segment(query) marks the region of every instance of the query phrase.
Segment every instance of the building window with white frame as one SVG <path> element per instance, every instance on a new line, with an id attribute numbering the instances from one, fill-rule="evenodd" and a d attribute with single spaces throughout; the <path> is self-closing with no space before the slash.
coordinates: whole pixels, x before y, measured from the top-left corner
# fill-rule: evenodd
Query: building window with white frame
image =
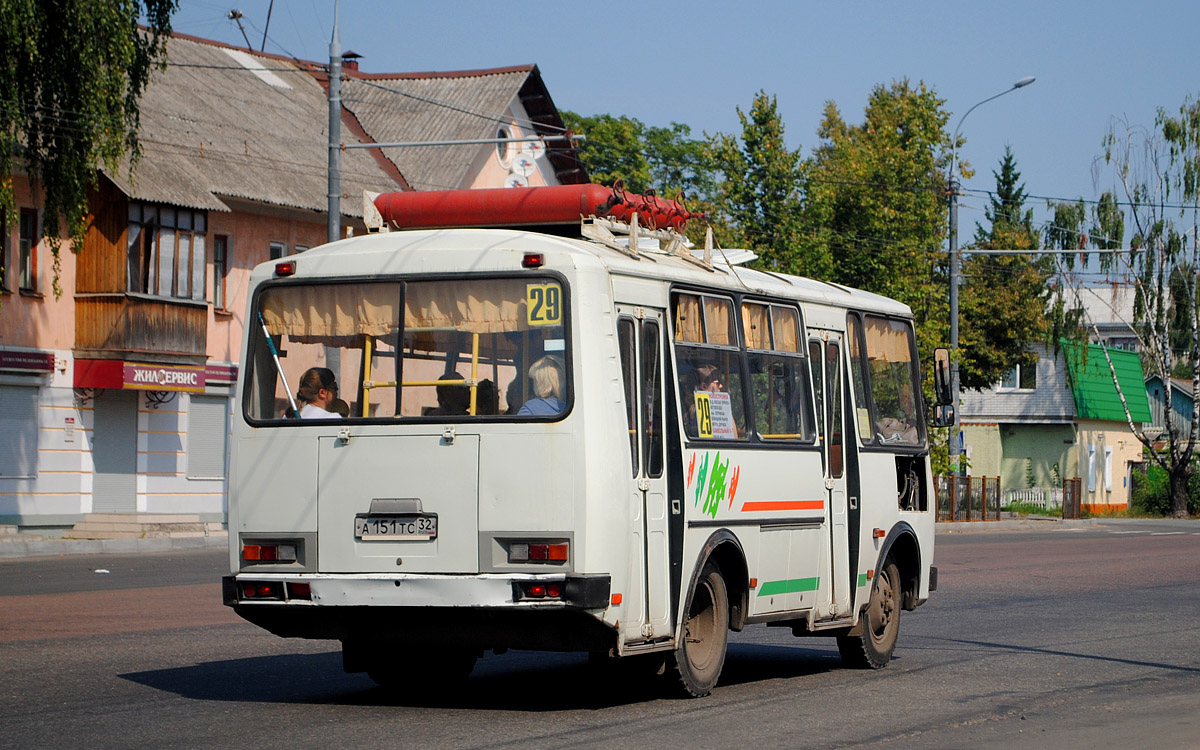
<path id="1" fill-rule="evenodd" d="M 1013 367 L 1004 374 L 1000 386 L 1002 390 L 1036 390 L 1036 364 L 1030 365 L 1018 365 Z"/>
<path id="2" fill-rule="evenodd" d="M 286 243 L 278 242 L 269 242 L 269 258 L 273 260 L 279 259 L 288 256 L 288 249 Z"/>
<path id="3" fill-rule="evenodd" d="M 213 240 L 213 293 L 212 302 L 215 310 L 227 310 L 227 293 L 226 282 L 229 264 L 230 239 L 228 235 L 214 235 Z"/>
<path id="4" fill-rule="evenodd" d="M 22 208 L 19 213 L 18 270 L 19 290 L 26 292 L 37 292 L 38 288 L 37 250 L 38 240 L 38 218 L 36 210 Z"/>

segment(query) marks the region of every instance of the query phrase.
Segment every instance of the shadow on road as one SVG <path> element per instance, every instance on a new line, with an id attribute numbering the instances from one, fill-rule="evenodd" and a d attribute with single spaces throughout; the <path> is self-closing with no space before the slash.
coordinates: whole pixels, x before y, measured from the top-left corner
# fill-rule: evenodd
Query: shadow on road
<path id="1" fill-rule="evenodd" d="M 324 653 L 280 655 L 206 662 L 184 667 L 120 674 L 121 679 L 194 700 L 258 703 L 290 703 L 336 705 L 439 707 L 462 709 L 539 711 L 592 710 L 652 701 L 673 696 L 671 676 L 655 676 L 643 667 L 607 669 L 588 664 L 586 655 L 527 652 L 514 652 L 481 658 L 470 679 L 450 692 L 428 693 L 417 687 L 410 691 L 392 692 L 376 686 L 366 675 L 342 673 L 340 651 Z M 841 662 L 835 651 L 753 644 L 731 644 L 719 686 L 726 686 L 815 675 L 840 668 Z"/>

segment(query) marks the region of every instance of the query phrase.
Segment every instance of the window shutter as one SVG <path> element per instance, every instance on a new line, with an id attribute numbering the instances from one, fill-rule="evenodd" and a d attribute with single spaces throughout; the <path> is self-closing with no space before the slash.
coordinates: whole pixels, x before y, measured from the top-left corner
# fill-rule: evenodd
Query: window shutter
<path id="1" fill-rule="evenodd" d="M 223 397 L 191 396 L 188 417 L 187 440 L 187 477 L 192 478 L 224 478 L 226 473 L 225 465 L 227 438 L 227 425 L 228 399 Z"/>
<path id="2" fill-rule="evenodd" d="M 35 477 L 37 473 L 38 431 L 38 387 L 0 386 L 0 477 Z"/>

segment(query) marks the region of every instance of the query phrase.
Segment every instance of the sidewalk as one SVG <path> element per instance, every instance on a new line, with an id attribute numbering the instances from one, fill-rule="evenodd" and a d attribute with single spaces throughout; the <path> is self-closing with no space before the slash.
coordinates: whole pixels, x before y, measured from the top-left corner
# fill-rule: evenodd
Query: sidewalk
<path id="1" fill-rule="evenodd" d="M 137 539 L 87 540 L 51 539 L 30 535 L 30 540 L 19 539 L 20 535 L 11 536 L 0 542 L 0 559 L 23 558 L 49 556 L 101 554 L 123 554 L 211 548 L 225 548 L 228 544 L 228 531 L 218 531 L 205 536 L 183 537 L 162 537 Z"/>

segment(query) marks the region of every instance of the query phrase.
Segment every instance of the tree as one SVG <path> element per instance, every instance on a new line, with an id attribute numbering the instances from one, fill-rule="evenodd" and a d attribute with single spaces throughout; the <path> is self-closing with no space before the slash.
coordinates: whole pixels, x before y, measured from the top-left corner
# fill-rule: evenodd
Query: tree
<path id="1" fill-rule="evenodd" d="M 829 280 L 891 296 L 911 305 L 926 333 L 935 333 L 929 326 L 938 321 L 937 334 L 922 344 L 945 340 L 945 310 L 941 302 L 946 295 L 941 247 L 947 231 L 947 206 L 942 188 L 949 155 L 949 138 L 944 131 L 948 117 L 943 100 L 921 83 L 914 87 L 906 80 L 876 86 L 870 94 L 861 125 L 847 125 L 835 103 L 828 101 L 818 135 L 821 140 L 803 173 L 806 200 L 802 222 L 802 236 L 807 254 L 827 260 Z"/>
<path id="2" fill-rule="evenodd" d="M 784 140 L 784 126 L 775 97 L 761 91 L 756 94 L 748 113 L 738 108 L 737 112 L 742 128 L 741 137 L 719 133 L 709 139 L 709 147 L 713 166 L 721 178 L 714 197 L 714 220 L 728 230 L 719 239 L 726 244 L 737 243 L 754 250 L 759 256 L 758 265 L 770 270 L 821 277 L 828 265 L 821 257 L 805 255 L 799 246 L 797 234 L 801 202 L 800 150 L 788 150 Z"/>
<path id="3" fill-rule="evenodd" d="M 100 164 L 115 169 L 126 152 L 138 157 L 139 101 L 154 66 L 165 55 L 165 38 L 170 32 L 170 18 L 178 0 L 0 0 L 0 54 L 4 59 L 7 83 L 0 106 L 0 207 L 11 216 L 15 206 L 11 176 L 19 164 L 39 188 L 47 220 L 41 224 L 54 252 L 54 292 L 59 295 L 59 223 L 63 222 L 75 248 L 80 246 L 86 226 L 88 189 L 95 186 Z M 148 31 L 138 28 L 143 14 L 149 23 Z"/>
<path id="4" fill-rule="evenodd" d="M 563 110 L 562 115 L 567 127 L 587 137 L 576 145 L 581 161 L 594 182 L 611 186 L 620 180 L 629 191 L 640 193 L 651 191 L 672 199 L 682 192 L 688 199 L 704 201 L 710 197 L 714 182 L 707 155 L 707 141 L 692 139 L 690 126 L 673 122 L 667 127 L 648 126 L 635 118 L 603 114 L 586 116 Z"/>
<path id="5" fill-rule="evenodd" d="M 1131 126 L 1126 121 L 1114 121 L 1104 141 L 1103 164 L 1108 168 L 1127 205 L 1123 217 L 1132 227 L 1131 250 L 1124 260 L 1135 280 L 1134 324 L 1141 341 L 1144 367 L 1163 381 L 1165 394 L 1163 450 L 1156 450 L 1150 438 L 1129 419 L 1130 428 L 1148 449 L 1149 458 L 1167 473 L 1173 515 L 1187 517 L 1188 484 L 1196 472 L 1195 450 L 1200 430 L 1200 306 L 1197 299 L 1196 273 L 1200 266 L 1200 102 L 1188 96 L 1175 117 L 1160 107 L 1153 130 Z M 1189 420 L 1179 420 L 1170 407 L 1170 376 L 1183 371 L 1190 377 L 1193 409 Z M 1115 199 L 1104 204 L 1110 227 L 1115 227 L 1118 204 Z"/>
<path id="6" fill-rule="evenodd" d="M 961 294 L 960 375 L 963 388 L 984 389 L 997 382 L 996 373 L 1006 371 L 1017 365 L 1030 366 L 1036 363 L 1036 357 L 1029 349 L 1029 343 L 1044 339 L 1050 329 L 1046 315 L 1049 296 L 1046 284 L 1052 269 L 1049 259 L 1036 259 L 1029 255 L 991 255 L 979 253 L 967 255 L 963 263 L 964 281 Z M 997 186 L 984 213 L 990 227 L 977 224 L 972 250 L 1022 250 L 1034 253 L 1039 249 L 1039 236 L 1033 225 L 1033 211 L 1024 208 L 1025 194 L 1011 149 L 1007 148 L 998 173 L 993 171 Z"/>

